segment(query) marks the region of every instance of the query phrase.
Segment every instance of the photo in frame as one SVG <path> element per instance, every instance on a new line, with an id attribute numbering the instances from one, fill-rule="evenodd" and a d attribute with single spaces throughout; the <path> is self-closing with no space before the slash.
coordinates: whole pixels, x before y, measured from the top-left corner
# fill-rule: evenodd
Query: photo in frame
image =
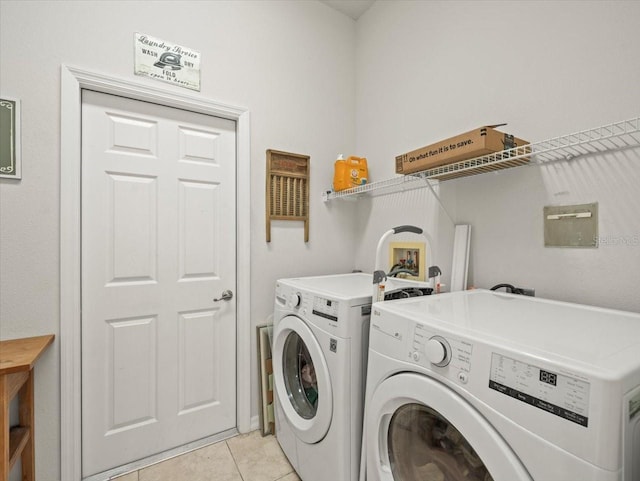
<path id="1" fill-rule="evenodd" d="M 389 246 L 389 274 L 400 278 L 404 278 L 416 281 L 426 281 L 426 276 L 425 268 L 426 264 L 426 252 L 425 243 L 421 242 L 392 242 Z"/>

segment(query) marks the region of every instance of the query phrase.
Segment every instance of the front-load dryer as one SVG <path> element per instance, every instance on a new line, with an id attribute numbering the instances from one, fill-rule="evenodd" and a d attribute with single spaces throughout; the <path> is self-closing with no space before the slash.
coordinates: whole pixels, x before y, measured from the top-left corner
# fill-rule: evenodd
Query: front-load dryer
<path id="1" fill-rule="evenodd" d="M 273 366 L 276 397 L 275 402 L 276 436 L 286 456 L 303 481 L 354 481 L 358 479 L 363 411 L 366 358 L 373 278 L 371 274 L 356 273 L 349 274 L 277 280 L 275 298 L 273 346 Z"/>
<path id="2" fill-rule="evenodd" d="M 488 291 L 476 290 L 374 304 L 371 318 L 364 428 L 363 467 L 360 478 L 370 481 L 465 480 L 470 481 L 640 481 L 640 314 L 631 313 Z"/>

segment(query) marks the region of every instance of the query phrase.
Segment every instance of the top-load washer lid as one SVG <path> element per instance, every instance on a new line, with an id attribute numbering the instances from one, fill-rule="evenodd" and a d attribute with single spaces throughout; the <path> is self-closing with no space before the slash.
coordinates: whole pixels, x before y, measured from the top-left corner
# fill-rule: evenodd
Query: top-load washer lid
<path id="1" fill-rule="evenodd" d="M 538 298 L 480 290 L 472 290 L 421 297 L 376 304 L 376 309 L 428 324 L 438 329 L 469 338 L 505 345 L 562 362 L 580 363 L 592 370 L 605 371 L 608 375 L 621 376 L 628 372 L 640 370 L 640 314 L 568 303 Z"/>

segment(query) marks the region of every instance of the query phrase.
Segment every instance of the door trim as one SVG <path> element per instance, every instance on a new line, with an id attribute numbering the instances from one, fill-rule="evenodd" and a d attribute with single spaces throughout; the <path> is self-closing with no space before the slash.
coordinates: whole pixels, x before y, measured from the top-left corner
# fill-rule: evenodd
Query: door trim
<path id="1" fill-rule="evenodd" d="M 223 104 L 147 85 L 61 65 L 60 223 L 60 347 L 61 409 L 61 479 L 72 481 L 81 480 L 81 303 L 81 208 L 81 90 L 87 89 L 219 117 L 236 121 L 237 145 L 236 196 L 237 222 L 237 251 L 238 255 L 237 270 L 237 345 L 236 353 L 237 379 L 236 387 L 237 428 L 240 433 L 251 431 L 251 412 L 250 325 L 251 319 L 250 286 L 250 182 L 243 181 L 250 178 L 250 113 L 247 109 Z"/>

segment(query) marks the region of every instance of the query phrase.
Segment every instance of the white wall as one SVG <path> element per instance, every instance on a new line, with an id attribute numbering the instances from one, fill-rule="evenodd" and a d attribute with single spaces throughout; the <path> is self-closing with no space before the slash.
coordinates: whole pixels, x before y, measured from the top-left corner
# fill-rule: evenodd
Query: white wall
<path id="1" fill-rule="evenodd" d="M 356 149 L 369 157 L 371 177 L 384 178 L 394 175 L 394 156 L 483 125 L 508 122 L 505 130 L 533 142 L 640 116 L 640 64 L 637 60 L 640 2 L 563 2 L 387 1 L 379 0 L 357 22 Z M 542 167 L 526 167 L 445 182 L 439 187 L 443 202 L 454 222 L 472 224 L 471 285 L 487 288 L 503 281 L 534 289 L 541 296 L 640 312 L 640 187 L 640 148 L 610 154 L 594 155 Z M 440 265 L 445 271 L 449 242 L 443 209 L 428 210 L 436 201 L 426 192 L 423 199 L 411 193 L 379 198 L 361 204 L 362 243 L 357 260 L 361 266 L 371 259 L 378 233 L 401 217 L 405 221 L 423 222 L 427 211 L 442 224 L 431 228 L 439 239 Z M 544 248 L 543 242 L 543 206 L 599 202 L 599 249 Z"/>
<path id="2" fill-rule="evenodd" d="M 279 1 L 151 2 L 145 1 L 101 2 L 25 1 L 0 2 L 0 93 L 22 99 L 23 178 L 20 182 L 0 180 L 0 338 L 6 339 L 59 332 L 60 162 L 60 67 L 61 63 L 250 109 L 251 115 L 251 179 L 252 204 L 251 219 L 251 253 L 252 325 L 263 323 L 272 311 L 274 282 L 277 278 L 303 274 L 347 272 L 353 268 L 352 252 L 355 232 L 348 207 L 336 209 L 321 202 L 321 190 L 330 185 L 336 153 L 352 151 L 355 137 L 355 97 L 353 80 L 355 63 L 355 32 L 354 21 L 318 2 Z M 275 223 L 270 244 L 265 243 L 265 151 L 269 148 L 311 155 L 310 242 L 304 244 L 302 223 Z M 201 51 L 202 90 L 196 93 L 133 75 L 133 32 L 140 32 Z M 39 481 L 59 480 L 60 354 L 57 342 L 36 366 L 36 469 Z M 256 368 L 252 369 L 252 413 L 257 416 Z M 255 366 L 255 342 L 252 328 L 251 367 Z"/>
<path id="3" fill-rule="evenodd" d="M 503 280 L 536 288 L 539 295 L 640 311 L 640 246 L 612 242 L 595 250 L 545 249 L 542 245 L 542 206 L 597 200 L 600 204 L 600 236 L 607 239 L 632 239 L 640 234 L 640 155 L 637 149 L 540 168 L 524 168 L 447 182 L 439 187 L 444 209 L 427 189 L 362 201 L 321 203 L 319 192 L 330 185 L 336 153 L 367 156 L 373 181 L 392 176 L 394 155 L 484 124 L 509 122 L 509 131 L 534 141 L 640 115 L 640 65 L 637 61 L 639 2 L 489 2 L 377 1 L 357 23 L 319 3 L 307 1 L 195 2 L 24 2 L 0 0 L 0 91 L 23 100 L 23 181 L 0 181 L 0 339 L 59 332 L 60 63 L 159 86 L 163 85 L 133 75 L 133 32 L 142 32 L 202 51 L 202 91 L 195 95 L 251 109 L 252 161 L 252 324 L 262 323 L 272 311 L 273 285 L 278 277 L 372 269 L 377 238 L 391 226 L 411 223 L 424 227 L 437 241 L 434 261 L 448 276 L 454 222 L 472 223 L 472 283 L 485 288 Z M 301 226 L 281 223 L 274 226 L 270 246 L 264 238 L 264 166 L 267 147 L 311 155 L 311 241 L 304 245 Z M 57 342 L 36 367 L 37 474 L 40 481 L 55 481 L 59 476 L 59 352 Z"/>

